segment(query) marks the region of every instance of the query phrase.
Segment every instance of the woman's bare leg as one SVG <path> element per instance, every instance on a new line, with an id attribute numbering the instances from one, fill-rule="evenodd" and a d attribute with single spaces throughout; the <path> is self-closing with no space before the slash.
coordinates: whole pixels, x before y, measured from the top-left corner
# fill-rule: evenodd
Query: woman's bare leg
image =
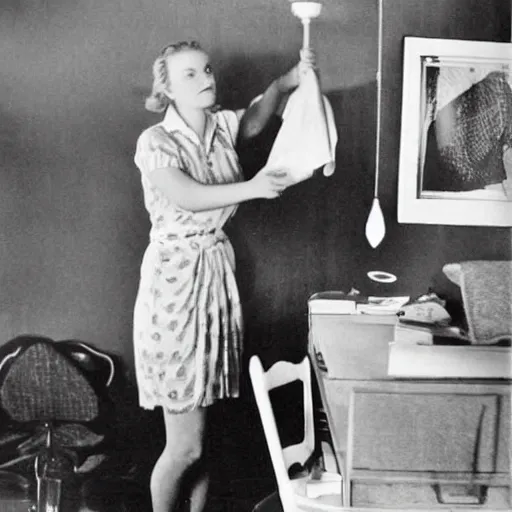
<path id="1" fill-rule="evenodd" d="M 199 408 L 188 413 L 180 414 L 172 414 L 164 411 L 164 416 L 166 435 L 166 445 L 152 472 L 150 487 L 153 507 L 153 512 L 173 512 L 178 500 L 182 478 L 189 468 L 201 458 L 203 446 L 203 442 L 206 419 L 206 409 Z M 200 485 L 198 499 L 202 493 L 206 494 Z M 192 510 L 199 512 L 200 508 Z"/>
<path id="2" fill-rule="evenodd" d="M 208 473 L 204 467 L 204 463 L 202 466 L 203 468 L 196 478 L 192 485 L 190 496 L 190 512 L 202 512 L 204 509 L 206 504 L 208 491 L 209 481 L 209 477 Z"/>

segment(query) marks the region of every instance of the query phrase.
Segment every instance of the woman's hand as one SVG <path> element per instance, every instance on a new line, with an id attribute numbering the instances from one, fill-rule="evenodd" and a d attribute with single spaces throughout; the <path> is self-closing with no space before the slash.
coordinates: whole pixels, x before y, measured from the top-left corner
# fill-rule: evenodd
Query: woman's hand
<path id="1" fill-rule="evenodd" d="M 309 69 L 316 69 L 316 55 L 311 48 L 305 48 L 300 51 L 300 61 L 298 65 L 299 69 L 299 74 L 302 74 Z"/>
<path id="2" fill-rule="evenodd" d="M 315 53 L 310 49 L 305 49 L 300 52 L 301 60 L 297 65 L 285 74 L 273 81 L 260 98 L 259 101 L 253 102 L 246 111 L 241 120 L 239 133 L 242 139 L 249 139 L 254 137 L 260 133 L 268 122 L 272 115 L 276 114 L 281 115 L 284 108 L 288 93 L 299 85 L 302 75 L 310 69 L 315 69 Z"/>
<path id="3" fill-rule="evenodd" d="M 277 83 L 280 91 L 286 93 L 294 89 L 299 85 L 301 78 L 308 69 L 315 69 L 316 57 L 314 52 L 309 47 L 300 51 L 300 62 L 284 75 L 277 79 Z"/>
<path id="4" fill-rule="evenodd" d="M 286 188 L 292 184 L 291 178 L 286 171 L 261 169 L 250 181 L 251 187 L 253 190 L 255 197 L 260 198 L 272 199 L 278 197 Z"/>

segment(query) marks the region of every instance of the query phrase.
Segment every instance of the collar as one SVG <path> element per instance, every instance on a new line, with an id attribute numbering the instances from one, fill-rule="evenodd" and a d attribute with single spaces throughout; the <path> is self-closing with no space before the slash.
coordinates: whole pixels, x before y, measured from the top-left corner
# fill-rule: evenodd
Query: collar
<path id="1" fill-rule="evenodd" d="M 167 132 L 173 132 L 178 131 L 182 133 L 194 142 L 197 146 L 202 146 L 203 144 L 196 132 L 190 127 L 176 109 L 173 104 L 169 104 L 161 124 Z M 207 152 L 209 152 L 211 148 L 216 130 L 218 125 L 216 116 L 212 112 L 208 111 L 206 113 L 206 130 L 204 142 L 204 146 Z"/>

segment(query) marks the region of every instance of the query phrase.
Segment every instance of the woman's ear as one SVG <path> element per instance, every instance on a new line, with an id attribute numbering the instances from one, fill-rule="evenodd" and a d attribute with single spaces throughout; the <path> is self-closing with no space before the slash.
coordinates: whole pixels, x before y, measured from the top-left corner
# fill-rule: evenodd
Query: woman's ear
<path id="1" fill-rule="evenodd" d="M 172 93 L 172 89 L 170 84 L 168 84 L 164 90 L 163 93 L 166 94 L 164 95 L 170 99 L 168 100 L 174 101 L 174 94 Z"/>

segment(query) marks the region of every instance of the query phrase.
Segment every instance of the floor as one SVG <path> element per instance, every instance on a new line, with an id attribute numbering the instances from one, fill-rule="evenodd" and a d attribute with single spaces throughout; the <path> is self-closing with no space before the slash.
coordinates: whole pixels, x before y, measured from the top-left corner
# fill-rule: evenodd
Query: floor
<path id="1" fill-rule="evenodd" d="M 80 488 L 66 483 L 63 493 L 61 508 L 61 512 L 151 512 L 151 507 L 146 485 L 139 486 L 129 482 L 120 482 L 111 478 L 111 482 L 98 480 Z M 234 479 L 229 482 L 217 475 L 212 481 L 210 488 L 210 496 L 206 512 L 251 512 L 256 504 L 273 491 L 273 480 L 263 477 Z M 0 489 L 0 512 L 27 512 L 30 508 L 30 497 L 34 492 L 24 492 L 17 489 Z M 181 505 L 179 512 L 189 512 L 185 501 Z"/>

